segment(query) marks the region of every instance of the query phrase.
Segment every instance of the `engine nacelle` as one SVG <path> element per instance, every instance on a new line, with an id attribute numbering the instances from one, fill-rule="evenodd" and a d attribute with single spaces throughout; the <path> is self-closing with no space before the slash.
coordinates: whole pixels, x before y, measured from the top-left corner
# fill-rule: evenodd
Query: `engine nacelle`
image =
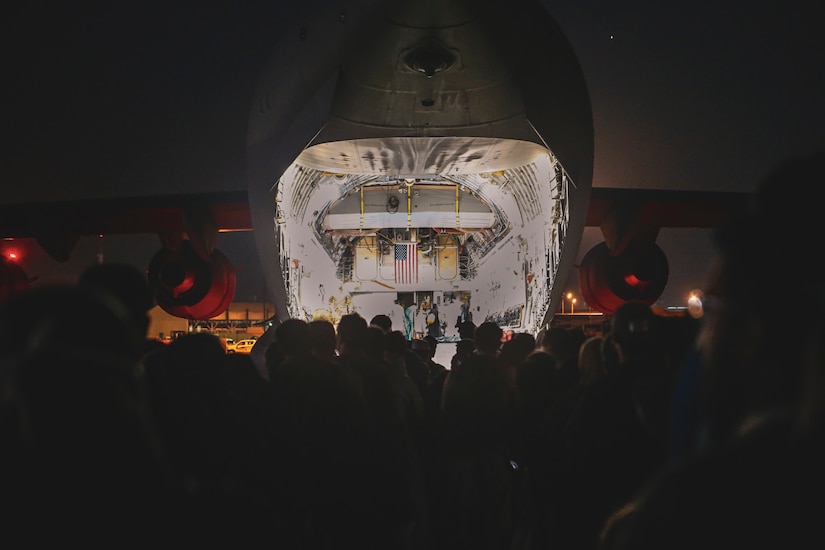
<path id="1" fill-rule="evenodd" d="M 669 266 L 666 256 L 659 246 L 654 243 L 648 243 L 632 247 L 620 255 L 612 255 L 606 243 L 602 242 L 594 247 L 584 256 L 579 269 L 579 284 L 582 295 L 586 303 L 596 310 L 607 315 L 613 314 L 619 306 L 627 302 L 638 302 L 651 305 L 660 297 L 667 283 L 669 275 Z"/>
<path id="2" fill-rule="evenodd" d="M 0 256 L 0 303 L 4 303 L 14 296 L 22 294 L 29 290 L 31 281 L 21 267 L 16 263 L 4 257 Z"/>
<path id="3" fill-rule="evenodd" d="M 148 280 L 153 289 L 157 303 L 166 312 L 177 317 L 195 320 L 202 320 L 216 317 L 228 309 L 234 297 L 236 286 L 236 275 L 233 267 L 227 257 L 218 250 L 213 250 L 207 262 L 194 251 L 191 241 L 184 240 L 174 250 L 165 248 L 160 251 L 152 258 L 148 270 Z"/>

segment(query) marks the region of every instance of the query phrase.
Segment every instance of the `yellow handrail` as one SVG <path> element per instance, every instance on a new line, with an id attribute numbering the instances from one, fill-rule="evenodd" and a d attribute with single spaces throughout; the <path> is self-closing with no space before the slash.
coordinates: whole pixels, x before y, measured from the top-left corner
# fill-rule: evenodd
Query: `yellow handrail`
<path id="1" fill-rule="evenodd" d="M 363 229 L 365 213 L 364 196 L 364 187 L 363 185 L 359 187 L 360 195 L 360 215 L 359 230 L 362 231 Z"/>
<path id="2" fill-rule="evenodd" d="M 459 203 L 459 187 L 456 183 L 455 188 L 455 204 L 456 224 L 456 228 L 460 230 L 461 224 L 460 226 Z"/>

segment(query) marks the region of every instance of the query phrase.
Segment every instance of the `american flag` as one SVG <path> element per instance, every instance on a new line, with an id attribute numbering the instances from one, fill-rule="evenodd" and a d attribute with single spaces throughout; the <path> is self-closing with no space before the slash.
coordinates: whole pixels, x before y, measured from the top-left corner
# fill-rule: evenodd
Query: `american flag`
<path id="1" fill-rule="evenodd" d="M 418 277 L 417 243 L 396 243 L 394 247 L 394 253 L 395 283 L 418 283 Z"/>

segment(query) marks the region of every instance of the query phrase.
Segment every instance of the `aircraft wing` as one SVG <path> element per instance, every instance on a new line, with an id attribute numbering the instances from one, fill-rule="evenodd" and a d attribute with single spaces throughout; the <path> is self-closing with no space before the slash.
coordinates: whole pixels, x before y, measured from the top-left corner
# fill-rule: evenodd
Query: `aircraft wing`
<path id="1" fill-rule="evenodd" d="M 78 237 L 113 234 L 158 234 L 164 243 L 173 242 L 180 236 L 192 242 L 201 257 L 208 258 L 213 253 L 216 233 L 234 231 L 251 231 L 253 227 L 247 191 L 229 191 L 217 193 L 197 193 L 12 204 L 0 204 L 0 235 L 3 239 L 32 238 L 56 261 L 67 261 Z M 751 193 L 621 188 L 592 188 L 584 226 L 600 228 L 606 241 L 590 251 L 580 267 L 581 286 L 587 302 L 611 302 L 603 296 L 605 288 L 611 288 L 610 296 L 618 292 L 623 298 L 632 286 L 625 287 L 626 281 L 634 281 L 628 272 L 650 270 L 651 261 L 655 266 L 658 256 L 655 241 L 660 228 L 713 228 L 744 211 L 751 197 Z M 11 285 L 15 278 L 6 276 L 0 296 L 6 296 L 13 292 Z M 634 276 L 641 281 L 662 276 Z"/>
<path id="2" fill-rule="evenodd" d="M 0 204 L 0 239 L 34 238 L 43 250 L 58 262 L 67 261 L 81 236 L 140 234 L 158 234 L 163 247 L 148 263 L 150 283 L 155 287 L 159 303 L 169 314 L 192 319 L 212 318 L 226 310 L 234 297 L 235 287 L 235 272 L 229 259 L 215 248 L 219 232 L 250 231 L 252 227 L 247 191 L 88 199 L 86 200 Z M 31 281 L 18 265 L 3 256 L 0 263 L 0 303 L 12 295 L 26 291 Z"/>
<path id="3" fill-rule="evenodd" d="M 708 228 L 715 227 L 747 207 L 751 194 L 743 192 L 732 192 L 623 188 L 600 188 L 594 187 L 591 191 L 590 201 L 585 225 L 593 227 L 603 225 L 621 209 L 634 214 L 638 221 L 662 228 Z"/>
<path id="4" fill-rule="evenodd" d="M 751 199 L 751 193 L 677 190 L 660 190 L 613 188 L 592 188 L 585 226 L 600 227 L 604 241 L 587 251 L 579 266 L 579 286 L 585 300 L 591 307 L 609 315 L 623 303 L 630 301 L 652 303 L 660 296 L 668 281 L 669 265 L 666 256 L 656 243 L 660 228 L 714 228 L 745 211 Z"/>
<path id="5" fill-rule="evenodd" d="M 252 227 L 246 191 L 216 193 L 196 193 L 134 197 L 105 198 L 70 201 L 9 204 L 0 204 L 0 238 L 36 237 L 53 232 L 78 235 L 164 233 L 187 231 L 187 218 L 199 211 L 209 212 L 220 231 L 252 230 Z"/>

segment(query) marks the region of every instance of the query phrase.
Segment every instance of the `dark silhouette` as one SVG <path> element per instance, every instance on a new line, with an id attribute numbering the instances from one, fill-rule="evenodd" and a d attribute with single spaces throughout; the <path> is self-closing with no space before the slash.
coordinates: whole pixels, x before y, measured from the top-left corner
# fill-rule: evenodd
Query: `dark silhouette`
<path id="1" fill-rule="evenodd" d="M 476 327 L 472 320 L 468 317 L 462 319 L 460 316 L 457 320 L 455 327 L 457 329 L 458 333 L 460 339 L 473 339 Z"/>
<path id="2" fill-rule="evenodd" d="M 821 219 L 820 204 L 798 199 L 797 187 L 821 183 L 825 153 L 819 152 L 780 163 L 760 183 L 750 212 L 715 231 L 718 258 L 711 273 L 700 336 L 697 340 L 698 352 L 683 363 L 676 392 L 682 405 L 692 403 L 696 414 L 676 424 L 683 431 L 681 453 L 620 512 L 615 515 L 603 534 L 602 547 L 609 550 L 716 547 L 820 547 L 824 538 L 820 528 L 821 496 L 825 483 L 822 471 L 825 371 L 822 335 L 825 327 L 819 316 L 811 316 L 806 323 L 789 323 L 772 308 L 766 308 L 755 294 L 772 283 L 777 270 L 765 265 L 765 254 L 769 252 L 771 266 L 790 266 L 813 253 L 805 236 L 816 234 Z M 805 271 L 795 291 L 818 304 L 825 281 L 819 271 Z"/>
<path id="3" fill-rule="evenodd" d="M 310 321 L 308 325 L 312 335 L 312 344 L 309 351 L 319 357 L 333 361 L 337 358 L 336 343 L 336 334 L 334 325 L 328 320 L 321 319 Z"/>
<path id="4" fill-rule="evenodd" d="M 566 417 L 562 412 L 562 395 L 557 382 L 557 365 L 554 356 L 540 350 L 534 350 L 516 366 L 515 389 L 515 401 L 509 429 L 509 455 L 518 467 L 518 481 L 514 512 L 515 529 L 514 540 L 518 543 L 517 548 L 531 548 L 530 541 L 546 541 L 552 498 L 557 490 L 552 481 L 560 472 L 563 427 Z"/>
<path id="5" fill-rule="evenodd" d="M 758 262 L 741 235 L 760 234 L 764 213 L 717 234 L 724 258 L 715 289 L 726 298 L 720 310 L 711 294 L 701 340 L 694 319 L 661 317 L 644 304 L 626 304 L 615 313 L 605 336 L 586 339 L 580 330 L 549 329 L 538 346 L 532 335 L 515 333 L 505 341 L 501 327 L 488 320 L 458 342 L 449 369 L 433 361 L 439 338 L 431 334 L 409 342 L 402 331 L 387 331 L 356 313 L 343 316 L 339 323 L 288 319 L 267 330 L 264 373 L 250 355 L 226 355 L 218 337 L 207 333 L 186 334 L 149 352 L 145 346 L 146 295 L 137 299 L 121 288 L 145 289 L 140 273 L 111 266 L 92 268 L 75 288 L 43 289 L 7 303 L 0 311 L 3 456 L 2 495 L 14 501 L 9 538 L 47 542 L 48 533 L 31 534 L 43 512 L 60 517 L 51 523 L 79 537 L 88 510 L 106 522 L 93 546 L 111 532 L 140 532 L 134 542 L 166 538 L 208 543 L 231 534 L 241 542 L 314 550 L 348 547 L 412 550 L 572 548 L 608 550 L 669 546 L 668 536 L 701 526 L 687 538 L 691 545 L 711 545 L 714 530 L 741 531 L 754 516 L 765 534 L 770 519 L 812 537 L 806 508 L 775 509 L 774 501 L 792 502 L 796 493 L 812 498 L 821 490 L 818 441 L 825 422 L 818 331 L 787 327 L 752 309 L 741 276 Z M 91 323 L 102 328 L 92 349 L 78 331 Z M 77 494 L 91 495 L 93 502 L 81 510 L 72 506 Z M 731 525 L 714 519 L 733 508 Z"/>
<path id="6" fill-rule="evenodd" d="M 597 544 L 599 532 L 612 511 L 630 499 L 648 478 L 664 465 L 666 454 L 666 442 L 661 433 L 650 430 L 649 422 L 656 423 L 667 415 L 668 389 L 662 381 L 670 377 L 660 346 L 661 334 L 659 319 L 647 304 L 627 303 L 618 308 L 611 321 L 611 331 L 619 358 L 618 366 L 583 388 L 564 430 L 566 471 L 558 480 L 559 505 L 555 513 L 558 525 L 552 537 L 556 544 L 580 548 L 593 548 Z M 609 457 L 610 468 L 605 467 L 605 457 Z"/>
<path id="7" fill-rule="evenodd" d="M 441 322 L 437 304 L 433 304 L 426 317 L 426 323 L 427 335 L 437 338 L 441 336 Z"/>
<path id="8" fill-rule="evenodd" d="M 340 366 L 357 380 L 368 411 L 366 437 L 350 446 L 346 467 L 338 472 L 339 495 L 342 500 L 328 504 L 340 520 L 326 536 L 332 537 L 329 544 L 366 548 L 394 548 L 401 544 L 410 544 L 419 537 L 427 539 L 426 528 L 420 509 L 423 498 L 417 491 L 421 488 L 415 481 L 421 478 L 419 459 L 415 451 L 413 434 L 405 415 L 404 396 L 399 392 L 386 363 L 373 357 L 366 351 L 369 331 L 367 321 L 357 313 L 343 315 L 336 329 Z"/>
<path id="9" fill-rule="evenodd" d="M 513 394 L 507 374 L 497 356 L 502 330 L 493 323 L 483 323 L 476 332 L 475 351 L 451 369 L 445 381 L 442 396 L 442 450 L 439 456 L 440 470 L 430 469 L 430 486 L 439 488 L 431 500 L 434 519 L 434 533 L 440 549 L 462 547 L 481 549 L 506 548 L 512 536 L 513 522 L 512 514 L 514 485 L 512 464 L 509 458 L 507 428 L 513 404 Z"/>
<path id="10" fill-rule="evenodd" d="M 115 298 L 120 301 L 127 311 L 144 330 L 140 337 L 146 337 L 145 330 L 148 326 L 148 319 L 147 312 L 153 308 L 156 304 L 154 297 L 145 272 L 131 264 L 110 262 L 93 264 L 84 270 L 79 277 L 78 285 L 82 287 L 94 287 L 110 293 Z"/>
<path id="11" fill-rule="evenodd" d="M 510 339 L 501 344 L 499 356 L 502 366 L 505 370 L 510 381 L 510 385 L 515 391 L 516 381 L 516 371 L 525 358 L 536 349 L 536 340 L 531 334 L 523 333 L 514 333 Z"/>
<path id="12" fill-rule="evenodd" d="M 456 344 L 454 355 L 452 356 L 450 368 L 453 369 L 465 359 L 473 354 L 475 347 L 475 341 L 472 339 L 461 339 Z"/>
<path id="13" fill-rule="evenodd" d="M 218 337 L 209 333 L 189 333 L 180 336 L 167 346 L 165 350 L 150 356 L 146 369 L 160 436 L 176 474 L 198 490 L 210 512 L 206 517 L 211 522 L 222 516 L 225 521 L 214 525 L 247 526 L 245 536 L 264 536 L 266 541 L 289 537 L 294 524 L 285 520 L 280 495 L 284 488 L 284 467 L 280 459 L 277 424 L 270 423 L 272 412 L 265 389 L 256 383 L 250 370 L 255 368 L 250 358 L 242 359 L 227 355 Z"/>
<path id="14" fill-rule="evenodd" d="M 284 515 L 301 531 L 294 534 L 296 538 L 304 537 L 311 547 L 327 548 L 331 543 L 330 537 L 340 529 L 351 528 L 349 513 L 355 513 L 349 508 L 338 510 L 347 501 L 351 478 L 340 476 L 340 468 L 349 468 L 351 459 L 356 461 L 369 435 L 367 409 L 360 386 L 356 386 L 341 368 L 337 359 L 317 336 L 319 332 L 329 333 L 323 324 L 312 325 L 298 319 L 288 319 L 276 327 L 272 346 L 277 346 L 283 358 L 270 374 L 270 385 L 282 435 L 280 452 L 287 476 L 285 490 L 279 499 L 292 508 Z"/>
<path id="15" fill-rule="evenodd" d="M 392 319 L 388 315 L 384 314 L 376 314 L 370 321 L 370 325 L 379 327 L 386 333 L 392 331 Z"/>
<path id="16" fill-rule="evenodd" d="M 474 340 L 474 353 L 497 357 L 499 353 L 502 343 L 503 330 L 496 323 L 489 321 L 485 321 L 476 328 Z"/>
<path id="17" fill-rule="evenodd" d="M 603 352 L 603 337 L 599 336 L 590 336 L 580 345 L 577 363 L 578 373 L 578 379 L 581 386 L 586 386 L 602 377 L 607 371 L 605 365 L 605 360 Z"/>
<path id="18" fill-rule="evenodd" d="M 404 333 L 399 330 L 384 334 L 384 349 L 383 360 L 387 365 L 394 391 L 401 395 L 403 407 L 402 414 L 409 429 L 417 434 L 420 429 L 423 415 L 423 401 L 419 384 L 415 382 L 410 374 L 409 362 L 413 362 L 424 367 L 423 374 L 427 374 L 426 368 L 419 356 L 411 352 L 409 348 L 409 343 L 406 339 Z M 426 377 L 423 382 L 425 390 L 427 382 Z"/>
<path id="19" fill-rule="evenodd" d="M 558 384 L 568 388 L 577 386 L 579 375 L 577 364 L 580 344 L 585 340 L 584 333 L 577 328 L 560 327 L 552 327 L 543 333 L 538 340 L 537 347 L 555 357 L 558 371 Z"/>
<path id="20" fill-rule="evenodd" d="M 158 432 L 137 352 L 142 341 L 135 329 L 134 318 L 108 296 L 91 287 L 45 287 L 36 288 L 5 303 L 0 311 L 0 382 L 3 398 L 0 402 L 0 436 L 3 450 L 0 461 L 0 495 L 4 516 L 4 539 L 12 546 L 48 546 L 71 540 L 82 541 L 85 547 L 110 548 L 112 540 L 128 540 L 124 544 L 146 548 L 160 540 L 179 541 L 184 533 L 195 543 L 218 532 L 218 525 L 200 524 L 208 497 L 176 475 Z M 89 325 L 100 328 L 92 345 L 85 333 Z"/>

